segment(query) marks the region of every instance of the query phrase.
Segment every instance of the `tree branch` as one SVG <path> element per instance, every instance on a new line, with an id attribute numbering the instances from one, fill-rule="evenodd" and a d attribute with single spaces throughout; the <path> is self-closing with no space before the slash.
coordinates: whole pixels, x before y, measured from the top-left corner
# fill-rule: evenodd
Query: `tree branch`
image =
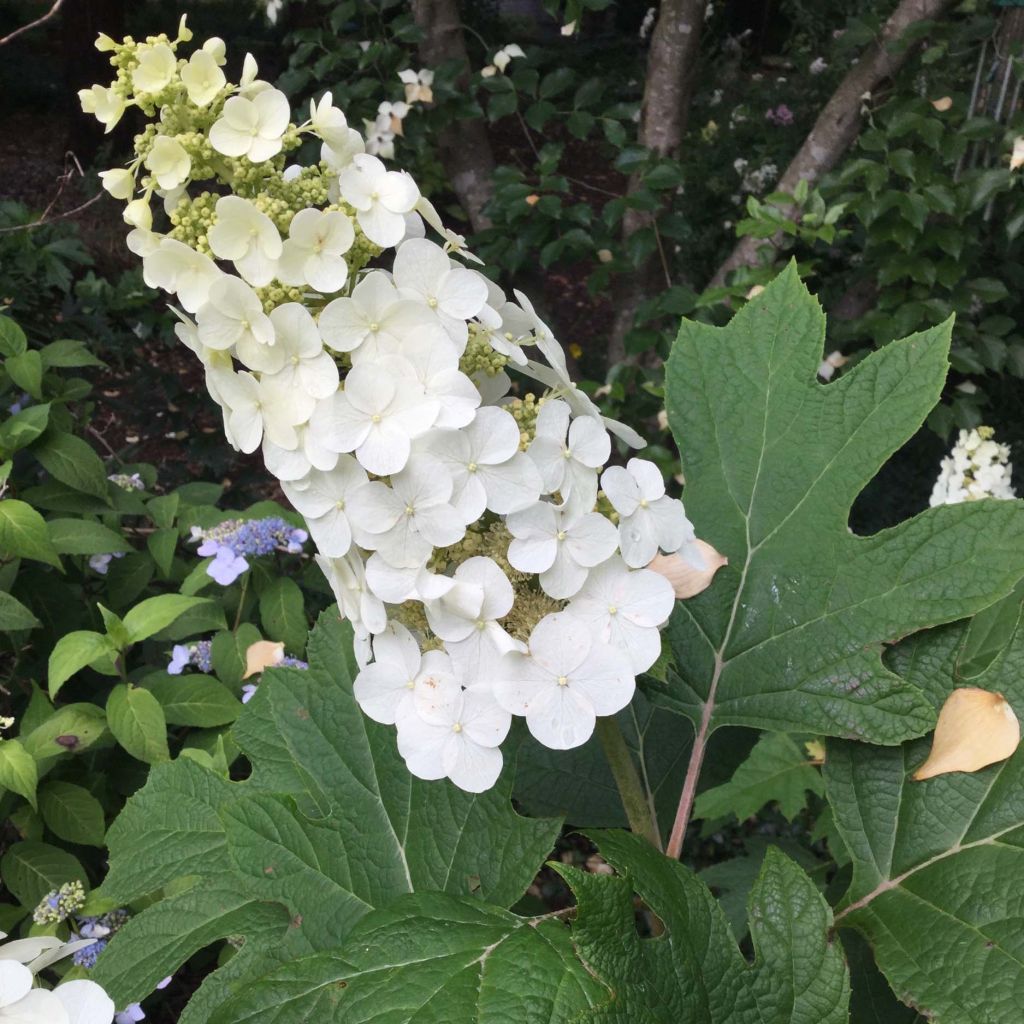
<path id="1" fill-rule="evenodd" d="M 678 149 L 686 129 L 706 3 L 701 0 L 663 0 L 657 22 L 652 34 L 646 74 L 638 142 L 660 157 L 670 156 Z M 661 286 L 661 276 L 668 277 L 667 267 L 662 268 L 662 262 L 650 259 L 633 274 L 621 277 L 613 290 L 615 316 L 608 344 L 609 367 L 625 357 L 625 336 L 633 325 L 638 308 L 651 292 Z M 622 235 L 624 243 L 639 230 L 654 225 L 658 213 L 627 209 L 624 215 Z M 630 193 L 640 187 L 640 180 L 634 175 L 629 184 Z"/>
<path id="2" fill-rule="evenodd" d="M 453 122 L 443 129 L 438 140 L 441 161 L 458 199 L 466 213 L 474 232 L 490 228 L 491 222 L 484 211 L 493 196 L 494 159 L 485 123 L 480 117 Z M 433 68 L 445 61 L 456 60 L 466 69 L 460 83 L 468 88 L 470 64 L 456 0 L 412 0 L 412 12 L 417 25 L 424 34 L 418 52 L 425 66 Z"/>
<path id="3" fill-rule="evenodd" d="M 775 191 L 792 194 L 801 180 L 812 186 L 837 164 L 859 133 L 862 96 L 876 89 L 881 82 L 895 74 L 909 57 L 912 47 L 898 45 L 910 28 L 921 21 L 937 17 L 953 4 L 953 0 L 902 0 L 887 21 L 878 39 L 851 68 L 820 113 L 813 127 L 775 187 Z M 712 277 L 708 287 L 718 287 L 726 283 L 727 276 L 738 267 L 755 265 L 763 240 L 747 237 L 742 239 Z"/>
<path id="4" fill-rule="evenodd" d="M 22 26 L 0 39 L 0 46 L 5 45 L 21 35 L 48 22 L 56 16 L 63 4 L 65 0 L 55 0 L 51 8 L 45 15 L 26 25 Z"/>

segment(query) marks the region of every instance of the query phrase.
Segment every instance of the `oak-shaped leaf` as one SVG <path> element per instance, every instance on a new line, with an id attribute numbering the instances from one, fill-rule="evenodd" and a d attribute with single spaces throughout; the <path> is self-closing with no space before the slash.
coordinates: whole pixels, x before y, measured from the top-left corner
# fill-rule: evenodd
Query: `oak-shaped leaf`
<path id="1" fill-rule="evenodd" d="M 247 988 L 216 1010 L 209 1024 L 552 1024 L 612 1024 L 846 1024 L 850 991 L 842 952 L 829 938 L 830 910 L 802 869 L 772 849 L 750 897 L 750 928 L 757 957 L 752 965 L 744 959 L 711 892 L 687 868 L 664 857 L 644 840 L 625 832 L 595 832 L 592 836 L 604 856 L 621 872 L 616 878 L 559 867 L 578 899 L 578 918 L 570 927 L 556 913 L 528 919 L 481 903 L 444 895 L 414 894 L 364 917 L 340 949 L 290 963 Z M 640 938 L 635 923 L 634 890 L 653 909 L 666 929 L 658 938 Z"/>
<path id="2" fill-rule="evenodd" d="M 890 748 L 835 741 L 829 742 L 824 776 L 836 823 L 853 859 L 853 881 L 837 913 L 837 923 L 860 931 L 871 943 L 876 961 L 898 997 L 943 1024 L 1002 1024 L 1020 1019 L 1024 993 L 1024 747 L 1007 760 L 975 772 L 955 772 L 918 782 L 911 777 L 928 756 L 929 741 L 925 739 Z M 916 636 L 893 651 L 889 663 L 922 689 L 937 708 L 961 682 L 957 673 L 969 632 L 964 623 Z M 1019 620 L 1011 639 L 982 674 L 971 677 L 970 685 L 1004 695 L 1018 716 L 1024 715 L 1024 631 Z"/>
<path id="3" fill-rule="evenodd" d="M 355 667 L 350 627 L 329 609 L 310 636 L 308 670 L 270 669 L 236 724 L 236 738 L 254 766 L 250 779 L 234 783 L 186 758 L 155 766 L 145 787 L 130 800 L 109 831 L 110 869 L 101 893 L 119 905 L 164 892 L 115 936 L 94 971 L 119 1006 L 142 998 L 197 950 L 226 937 L 242 950 L 205 980 L 179 1021 L 183 1024 L 206 1024 L 211 1009 L 251 976 L 285 960 L 338 946 L 361 917 L 404 893 L 430 891 L 457 894 L 507 907 L 522 895 L 557 838 L 560 821 L 521 818 L 511 805 L 511 770 L 487 794 L 467 794 L 448 783 L 414 780 L 396 751 L 394 731 L 364 717 L 351 694 Z"/>
<path id="4" fill-rule="evenodd" d="M 872 536 L 855 536 L 847 526 L 852 503 L 886 460 L 919 428 L 940 394 L 947 372 L 950 322 L 882 347 L 838 380 L 824 386 L 815 379 L 824 341 L 824 314 L 790 267 L 722 328 L 684 321 L 667 366 L 667 412 L 682 454 L 687 512 L 699 534 L 730 559 L 706 592 L 679 603 L 666 632 L 674 654 L 667 685 L 648 688 L 666 705 L 691 717 L 706 733 L 727 724 L 894 744 L 922 734 L 934 724 L 935 711 L 918 689 L 883 667 L 882 646 L 918 630 L 971 615 L 1008 593 L 1024 572 L 1024 503 L 1007 501 L 977 502 L 932 509 Z"/>

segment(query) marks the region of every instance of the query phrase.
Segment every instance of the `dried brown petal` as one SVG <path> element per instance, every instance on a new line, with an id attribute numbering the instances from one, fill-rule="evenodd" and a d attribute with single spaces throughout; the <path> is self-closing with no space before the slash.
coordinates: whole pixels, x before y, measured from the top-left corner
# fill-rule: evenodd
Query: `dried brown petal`
<path id="1" fill-rule="evenodd" d="M 933 739 L 932 749 L 927 760 L 914 774 L 914 780 L 923 780 L 951 772 L 973 772 L 1009 757 L 1016 749 L 1020 741 L 1020 725 L 1012 708 L 1002 695 L 974 687 L 965 687 L 953 691 L 940 711 Z"/>
<path id="2" fill-rule="evenodd" d="M 276 666 L 284 658 L 284 644 L 279 642 L 265 641 L 261 640 L 250 645 L 246 650 L 246 670 L 243 678 L 247 679 L 262 672 L 266 668 Z"/>
<path id="3" fill-rule="evenodd" d="M 685 599 L 696 595 L 708 588 L 717 570 L 728 564 L 728 559 L 709 544 L 698 539 L 695 543 L 703 558 L 707 568 L 697 569 L 692 566 L 678 554 L 665 555 L 659 554 L 651 561 L 648 568 L 666 577 L 672 585 L 677 599 Z"/>

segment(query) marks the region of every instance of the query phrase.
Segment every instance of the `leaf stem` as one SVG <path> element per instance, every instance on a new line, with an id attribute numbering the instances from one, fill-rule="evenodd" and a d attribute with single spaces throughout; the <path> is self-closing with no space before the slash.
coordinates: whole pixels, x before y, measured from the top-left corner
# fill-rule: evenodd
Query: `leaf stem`
<path id="1" fill-rule="evenodd" d="M 633 832 L 645 838 L 658 850 L 662 849 L 661 839 L 654 814 L 636 767 L 616 719 L 610 716 L 597 719 L 596 730 L 617 786 L 625 813 Z"/>
<path id="2" fill-rule="evenodd" d="M 715 701 L 715 696 L 723 665 L 721 652 L 717 652 L 714 672 L 707 700 L 704 705 L 700 723 L 695 730 L 694 740 L 674 823 L 666 850 L 666 855 L 677 861 L 681 854 L 686 831 L 690 818 L 709 737 L 711 719 Z"/>

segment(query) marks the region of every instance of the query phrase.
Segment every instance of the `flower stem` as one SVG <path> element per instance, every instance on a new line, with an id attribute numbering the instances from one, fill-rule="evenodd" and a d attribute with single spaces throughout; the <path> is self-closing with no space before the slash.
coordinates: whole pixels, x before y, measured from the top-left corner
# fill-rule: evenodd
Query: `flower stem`
<path id="1" fill-rule="evenodd" d="M 239 628 L 243 612 L 249 581 L 249 573 L 246 573 L 243 578 L 243 582 L 241 586 L 240 596 L 232 631 L 236 633 Z"/>
<path id="2" fill-rule="evenodd" d="M 615 717 L 608 716 L 597 719 L 596 730 L 616 783 L 627 819 L 633 832 L 644 837 L 660 851 L 662 847 L 661 839 L 652 808 L 642 785 L 637 769 Z"/>

